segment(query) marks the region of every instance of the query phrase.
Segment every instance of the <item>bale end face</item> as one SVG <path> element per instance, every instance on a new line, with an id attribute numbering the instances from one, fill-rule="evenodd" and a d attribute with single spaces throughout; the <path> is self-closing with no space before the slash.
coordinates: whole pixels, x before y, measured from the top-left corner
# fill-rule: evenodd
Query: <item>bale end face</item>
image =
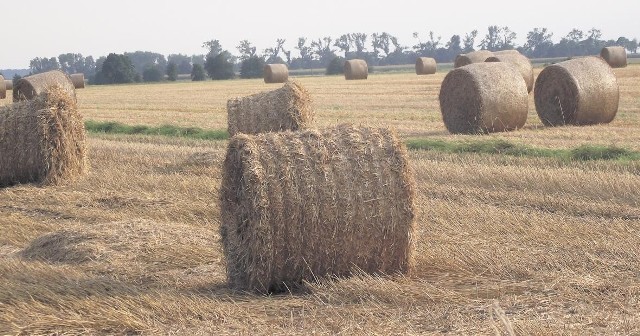
<path id="1" fill-rule="evenodd" d="M 626 48 L 619 46 L 614 46 L 610 47 L 606 47 L 601 50 L 600 56 L 613 68 L 622 68 L 627 66 L 627 57 Z"/>
<path id="2" fill-rule="evenodd" d="M 77 74 L 72 74 L 71 73 L 70 78 L 73 84 L 76 89 L 84 89 L 85 87 L 85 81 L 84 74 L 82 73 L 75 73 Z"/>
<path id="3" fill-rule="evenodd" d="M 349 60 L 345 62 L 344 67 L 345 80 L 364 80 L 368 78 L 368 66 L 365 60 L 357 59 L 352 59 L 354 60 Z"/>
<path id="4" fill-rule="evenodd" d="M 419 57 L 416 61 L 415 69 L 417 75 L 422 75 L 435 74 L 437 70 L 437 64 L 435 60 L 436 59 L 424 57 Z"/>

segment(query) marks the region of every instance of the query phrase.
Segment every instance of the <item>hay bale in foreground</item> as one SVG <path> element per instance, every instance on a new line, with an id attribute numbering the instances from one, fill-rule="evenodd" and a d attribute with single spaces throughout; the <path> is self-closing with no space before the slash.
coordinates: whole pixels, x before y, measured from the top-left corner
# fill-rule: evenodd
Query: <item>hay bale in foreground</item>
<path id="1" fill-rule="evenodd" d="M 234 288 L 264 292 L 279 291 L 297 287 L 303 282 L 330 276 L 348 276 L 357 268 L 372 274 L 408 273 L 413 249 L 415 184 L 410 170 L 405 146 L 391 130 L 340 125 L 335 129 L 322 131 L 312 130 L 301 132 L 268 133 L 255 136 L 239 135 L 231 139 L 223 166 L 220 202 L 222 220 L 220 229 L 226 263 L 228 283 Z"/>
<path id="2" fill-rule="evenodd" d="M 574 125 L 586 125 L 612 122 L 617 112 L 619 101 L 619 89 L 615 75 L 609 65 L 599 57 L 592 56 L 590 57 L 578 58 L 558 63 L 547 67 L 539 74 L 535 84 L 535 91 L 534 98 L 537 112 L 544 125 L 553 126 L 569 124 Z"/>
<path id="3" fill-rule="evenodd" d="M 2 83 L 2 85 L 0 85 L 0 99 L 4 99 L 6 98 L 6 94 L 7 86 L 5 83 L 4 77 L 0 75 L 0 83 Z"/>
<path id="4" fill-rule="evenodd" d="M 297 82 L 287 82 L 282 88 L 241 98 L 234 98 L 227 101 L 228 122 L 228 131 L 231 136 L 238 133 L 254 134 L 268 132 L 277 132 L 287 130 L 297 130 L 306 128 L 313 121 L 313 111 L 310 106 L 310 94 Z"/>
<path id="5" fill-rule="evenodd" d="M 76 89 L 81 89 L 85 88 L 85 81 L 84 74 L 82 73 L 75 73 L 77 74 L 72 74 L 71 73 L 70 78 L 73 84 Z"/>
<path id="6" fill-rule="evenodd" d="M 417 75 L 422 75 L 435 74 L 437 70 L 437 64 L 435 59 L 433 58 L 423 57 L 419 57 L 416 61 L 415 69 Z"/>
<path id="7" fill-rule="evenodd" d="M 30 100 L 16 103 L 0 109 L 0 187 L 21 183 L 35 182 L 41 185 L 53 185 L 72 180 L 85 173 L 87 166 L 86 158 L 85 129 L 81 114 L 77 110 L 75 99 L 70 96 L 68 90 L 54 86 Z"/>
<path id="8" fill-rule="evenodd" d="M 344 72 L 346 80 L 363 80 L 368 78 L 368 66 L 365 60 L 359 59 L 353 59 L 351 60 L 347 60 L 344 65 Z"/>
<path id="9" fill-rule="evenodd" d="M 465 54 L 459 54 L 455 59 L 454 64 L 454 68 L 458 68 L 467 65 L 477 63 L 481 63 L 485 62 L 487 58 L 493 56 L 493 52 L 486 50 L 479 50 L 475 51 Z"/>
<path id="10" fill-rule="evenodd" d="M 75 87 L 69 76 L 60 70 L 55 70 L 20 78 L 14 87 L 13 94 L 13 101 L 17 102 L 25 100 L 30 100 L 44 92 L 52 86 L 56 86 L 67 91 L 74 101 L 76 101 Z"/>
<path id="11" fill-rule="evenodd" d="M 622 68 L 627 66 L 627 57 L 626 48 L 619 46 L 613 46 L 609 47 L 606 47 L 601 50 L 600 56 L 613 68 Z"/>
<path id="12" fill-rule="evenodd" d="M 439 96 L 441 113 L 446 127 L 453 134 L 461 133 L 466 134 L 507 131 L 521 128 L 526 122 L 528 110 L 528 94 L 526 85 L 518 71 L 511 65 L 500 62 L 472 64 L 455 69 L 448 73 L 442 84 Z"/>
<path id="13" fill-rule="evenodd" d="M 525 56 L 516 51 L 505 51 L 501 52 L 495 52 L 493 56 L 487 58 L 486 62 L 503 62 L 515 66 L 522 76 L 527 86 L 527 91 L 530 92 L 532 91 L 534 83 L 534 78 L 533 67 L 530 60 Z"/>
<path id="14" fill-rule="evenodd" d="M 284 83 L 288 80 L 289 76 L 288 67 L 284 64 L 266 64 L 263 70 L 264 83 Z"/>
<path id="15" fill-rule="evenodd" d="M 5 78 L 4 82 L 6 90 L 13 90 L 13 81 L 11 80 L 6 80 Z"/>

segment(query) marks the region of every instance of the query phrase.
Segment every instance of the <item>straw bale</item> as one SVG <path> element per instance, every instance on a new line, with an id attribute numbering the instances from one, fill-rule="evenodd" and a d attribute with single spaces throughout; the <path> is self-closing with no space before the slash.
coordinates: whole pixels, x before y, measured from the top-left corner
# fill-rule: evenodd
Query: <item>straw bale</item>
<path id="1" fill-rule="evenodd" d="M 454 64 L 454 68 L 456 68 L 471 64 L 485 62 L 487 58 L 491 57 L 494 54 L 490 51 L 486 50 L 479 50 L 475 51 L 465 54 L 459 54 L 455 59 Z"/>
<path id="2" fill-rule="evenodd" d="M 520 128 L 526 123 L 528 108 L 528 94 L 526 85 L 518 71 L 513 66 L 500 62 L 491 62 L 489 63 L 477 63 L 455 69 L 448 73 L 442 84 L 439 97 L 441 111 L 446 128 L 452 133 L 475 133 L 509 131 Z"/>
<path id="3" fill-rule="evenodd" d="M 363 80 L 368 78 L 368 66 L 365 60 L 359 59 L 354 59 L 350 60 L 347 60 L 344 65 L 344 72 L 346 80 Z"/>
<path id="4" fill-rule="evenodd" d="M 71 73 L 70 78 L 73 84 L 76 89 L 81 89 L 85 88 L 85 81 L 84 74 L 82 73 L 75 73 L 77 74 L 72 74 Z"/>
<path id="5" fill-rule="evenodd" d="M 87 165 L 86 158 L 85 129 L 81 114 L 77 110 L 75 99 L 70 96 L 68 90 L 53 86 L 31 100 L 16 103 L 0 108 L 0 187 L 21 183 L 34 182 L 41 185 L 55 185 L 76 179 L 86 171 Z"/>
<path id="6" fill-rule="evenodd" d="M 241 98 L 234 98 L 227 101 L 228 122 L 228 131 L 230 135 L 241 133 L 253 134 L 267 132 L 276 132 L 286 130 L 296 130 L 306 128 L 310 125 L 313 119 L 313 111 L 310 106 L 310 96 L 307 90 L 298 83 L 289 81 L 282 88 Z"/>
<path id="7" fill-rule="evenodd" d="M 67 74 L 59 70 L 55 70 L 25 77 L 18 80 L 13 91 L 13 101 L 16 102 L 24 100 L 29 100 L 34 98 L 42 93 L 52 86 L 56 86 L 67 91 L 74 101 L 76 100 L 75 86 Z"/>
<path id="8" fill-rule="evenodd" d="M 415 205 L 415 184 L 410 170 L 405 146 L 391 130 L 340 125 L 335 129 L 321 131 L 315 130 L 235 136 L 230 141 L 223 167 L 220 203 L 222 220 L 220 229 L 226 263 L 228 283 L 236 289 L 275 292 L 297 287 L 303 282 L 331 276 L 344 277 L 357 270 L 373 274 L 407 273 L 411 269 L 413 248 Z"/>
<path id="9" fill-rule="evenodd" d="M 289 74 L 287 66 L 284 64 L 266 64 L 263 71 L 264 79 L 264 83 L 284 83 L 288 81 Z"/>
<path id="10" fill-rule="evenodd" d="M 13 81 L 11 80 L 7 80 L 5 79 L 4 81 L 6 89 L 7 90 L 13 90 Z"/>
<path id="11" fill-rule="evenodd" d="M 613 46 L 609 47 L 606 47 L 601 50 L 600 56 L 613 68 L 622 68 L 627 66 L 627 57 L 626 48 L 619 46 Z"/>
<path id="12" fill-rule="evenodd" d="M 495 52 L 493 56 L 487 58 L 486 62 L 503 62 L 515 66 L 522 76 L 527 86 L 527 91 L 530 92 L 533 88 L 534 82 L 534 78 L 533 67 L 530 60 L 525 56 L 514 50 L 512 51 L 510 50 L 508 51 Z"/>
<path id="13" fill-rule="evenodd" d="M 0 75 L 0 83 L 4 84 L 2 85 L 0 85 L 0 99 L 4 99 L 6 98 L 6 94 L 7 86 L 5 83 L 4 77 Z"/>
<path id="14" fill-rule="evenodd" d="M 417 76 L 418 75 L 422 75 L 435 74 L 437 70 L 437 64 L 434 58 L 422 57 L 418 57 L 420 58 L 417 58 L 415 67 Z"/>
<path id="15" fill-rule="evenodd" d="M 537 112 L 544 125 L 553 126 L 569 124 L 574 125 L 586 125 L 612 122 L 617 112 L 619 101 L 619 87 L 614 73 L 609 65 L 602 59 L 591 55 L 590 57 L 578 58 L 558 63 L 547 67 L 539 74 L 535 84 L 534 97 Z"/>

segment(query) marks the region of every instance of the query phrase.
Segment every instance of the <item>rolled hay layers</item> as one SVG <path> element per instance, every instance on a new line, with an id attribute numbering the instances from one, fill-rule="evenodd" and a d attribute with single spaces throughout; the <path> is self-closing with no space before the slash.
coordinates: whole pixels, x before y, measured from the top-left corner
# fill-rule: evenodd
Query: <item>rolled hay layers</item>
<path id="1" fill-rule="evenodd" d="M 25 100 L 30 100 L 44 92 L 50 87 L 54 86 L 67 91 L 74 101 L 76 100 L 75 86 L 69 76 L 60 70 L 51 71 L 29 76 L 19 79 L 14 87 L 13 94 L 13 101 L 17 102 Z"/>
<path id="2" fill-rule="evenodd" d="M 85 87 L 85 81 L 84 74 L 82 73 L 75 73 L 77 74 L 72 74 L 69 76 L 73 84 L 76 89 L 84 89 Z"/>
<path id="3" fill-rule="evenodd" d="M 592 56 L 590 57 L 578 58 L 558 63 L 547 67 L 539 74 L 535 84 L 534 99 L 537 113 L 544 124 L 548 126 L 555 126 L 568 124 L 573 125 L 587 125 L 612 122 L 617 112 L 619 103 L 619 87 L 614 73 L 609 65 L 599 57 Z"/>
<path id="4" fill-rule="evenodd" d="M 423 57 L 419 57 L 416 61 L 415 69 L 417 75 L 422 75 L 435 74 L 437 70 L 437 64 L 434 58 Z"/>
<path id="5" fill-rule="evenodd" d="M 530 92 L 532 91 L 534 84 L 534 78 L 533 67 L 530 60 L 525 56 L 514 50 L 514 51 L 495 52 L 494 55 L 486 59 L 486 62 L 503 62 L 515 66 L 522 76 L 527 86 L 527 91 Z"/>
<path id="6" fill-rule="evenodd" d="M 41 185 L 55 185 L 74 180 L 86 172 L 87 166 L 85 136 L 85 129 L 81 114 L 77 110 L 75 99 L 70 96 L 68 89 L 53 86 L 31 100 L 16 103 L 0 108 L 0 187 L 9 186 L 14 184 L 34 182 Z"/>
<path id="7" fill-rule="evenodd" d="M 609 47 L 606 47 L 601 50 L 600 56 L 613 68 L 622 68 L 627 66 L 627 57 L 626 48 L 619 46 L 613 46 Z"/>
<path id="8" fill-rule="evenodd" d="M 298 287 L 302 282 L 330 276 L 343 277 L 360 270 L 374 274 L 406 273 L 410 270 L 414 236 L 415 184 L 409 167 L 405 145 L 389 130 L 340 125 L 335 129 L 322 131 L 310 130 L 299 132 L 267 133 L 255 136 L 239 135 L 231 139 L 223 166 L 220 202 L 222 221 L 220 228 L 229 284 L 236 289 L 264 292 L 278 291 Z"/>
<path id="9" fill-rule="evenodd" d="M 358 59 L 353 59 L 351 60 L 347 60 L 344 65 L 344 72 L 346 80 L 364 80 L 368 78 L 368 66 L 365 60 Z"/>
<path id="10" fill-rule="evenodd" d="M 439 96 L 441 113 L 446 127 L 449 132 L 456 134 L 467 134 L 508 131 L 520 128 L 526 123 L 528 109 L 528 94 L 526 85 L 520 73 L 511 65 L 499 62 L 473 64 L 455 69 L 448 73 L 442 84 Z"/>
<path id="11" fill-rule="evenodd" d="M 288 67 L 284 64 L 266 64 L 263 70 L 264 83 L 284 83 L 288 80 L 289 76 Z"/>
<path id="12" fill-rule="evenodd" d="M 0 83 L 2 83 L 2 85 L 0 85 L 0 99 L 5 99 L 6 97 L 7 85 L 5 82 L 4 77 L 0 75 Z"/>
<path id="13" fill-rule="evenodd" d="M 493 56 L 493 52 L 486 50 L 479 50 L 475 51 L 465 54 L 459 54 L 455 59 L 454 64 L 454 68 L 458 68 L 467 65 L 477 63 L 481 63 L 485 62 L 487 58 Z"/>
<path id="14" fill-rule="evenodd" d="M 13 81 L 11 80 L 7 80 L 5 79 L 4 81 L 5 87 L 7 91 L 9 90 L 13 90 Z"/>
<path id="15" fill-rule="evenodd" d="M 228 122 L 228 131 L 231 136 L 239 133 L 254 134 L 268 132 L 277 132 L 287 130 L 293 131 L 306 128 L 312 123 L 314 114 L 310 104 L 311 99 L 307 90 L 297 83 L 289 81 L 282 88 L 241 98 L 234 98 L 227 101 Z"/>

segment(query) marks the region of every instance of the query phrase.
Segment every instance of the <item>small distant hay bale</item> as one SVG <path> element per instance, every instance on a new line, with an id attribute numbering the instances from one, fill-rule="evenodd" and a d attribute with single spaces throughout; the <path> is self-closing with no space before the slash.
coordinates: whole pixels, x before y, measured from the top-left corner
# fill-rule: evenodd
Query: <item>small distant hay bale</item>
<path id="1" fill-rule="evenodd" d="M 85 88 L 85 81 L 84 74 L 82 73 L 75 73 L 77 74 L 72 74 L 71 73 L 70 78 L 73 84 L 76 89 L 81 89 Z"/>
<path id="2" fill-rule="evenodd" d="M 223 166 L 220 202 L 222 220 L 220 228 L 229 285 L 237 289 L 263 292 L 276 292 L 300 286 L 303 282 L 331 276 L 344 277 L 360 270 L 373 274 L 408 273 L 412 264 L 415 208 L 415 185 L 409 165 L 405 146 L 391 130 L 340 125 L 335 129 L 322 131 L 314 130 L 263 134 L 255 136 L 239 135 L 231 139 Z"/>
<path id="3" fill-rule="evenodd" d="M 515 66 L 522 76 L 527 86 L 527 90 L 529 93 L 533 89 L 534 83 L 534 78 L 533 67 L 530 60 L 525 56 L 514 50 L 512 51 L 495 52 L 493 56 L 487 58 L 486 62 L 503 62 Z"/>
<path id="4" fill-rule="evenodd" d="M 354 59 L 350 60 L 347 60 L 344 65 L 344 72 L 346 80 L 364 80 L 368 78 L 368 66 L 365 60 L 359 59 Z"/>
<path id="5" fill-rule="evenodd" d="M 87 171 L 86 155 L 85 130 L 83 119 L 76 106 L 75 99 L 70 96 L 68 89 L 53 86 L 31 100 L 16 103 L 0 108 L 0 187 L 9 186 L 15 184 L 33 182 L 42 185 L 55 185 L 74 180 Z"/>
<path id="6" fill-rule="evenodd" d="M 288 67 L 284 64 L 266 64 L 263 71 L 264 79 L 264 83 L 284 83 L 288 81 L 289 76 Z"/>
<path id="7" fill-rule="evenodd" d="M 7 80 L 5 79 L 4 81 L 6 89 L 7 90 L 13 90 L 13 81 L 11 80 Z"/>
<path id="8" fill-rule="evenodd" d="M 228 131 L 231 136 L 238 133 L 254 134 L 268 132 L 277 132 L 287 130 L 297 130 L 306 128 L 313 120 L 313 111 L 310 105 L 311 100 L 308 91 L 296 82 L 287 82 L 282 88 L 241 98 L 234 98 L 227 101 L 228 122 Z"/>
<path id="9" fill-rule="evenodd" d="M 469 134 L 508 131 L 520 128 L 526 123 L 528 108 L 528 94 L 526 85 L 518 71 L 511 65 L 499 62 L 472 64 L 452 70 L 447 75 L 442 84 L 439 97 L 441 111 L 446 128 L 453 134 Z"/>
<path id="10" fill-rule="evenodd" d="M 5 82 L 4 77 L 0 75 L 0 83 L 2 83 L 2 85 L 0 85 L 0 99 L 5 99 L 6 97 L 7 85 Z"/>
<path id="11" fill-rule="evenodd" d="M 581 58 L 577 58 L 548 66 L 539 74 L 535 84 L 534 97 L 537 113 L 544 124 L 548 126 L 555 126 L 568 124 L 573 125 L 587 125 L 612 122 L 617 112 L 619 101 L 619 88 L 616 77 L 611 68 L 603 59 L 593 56 Z"/>
<path id="12" fill-rule="evenodd" d="M 419 57 L 416 61 L 415 69 L 417 75 L 422 75 L 435 74 L 437 70 L 437 64 L 435 59 L 433 58 L 423 57 Z"/>
<path id="13" fill-rule="evenodd" d="M 75 86 L 69 76 L 60 70 L 54 70 L 19 79 L 14 87 L 13 94 L 13 101 L 17 102 L 25 100 L 31 100 L 53 86 L 60 88 L 67 91 L 74 101 L 76 100 Z"/>
<path id="14" fill-rule="evenodd" d="M 487 58 L 493 56 L 493 52 L 486 50 L 479 50 L 475 51 L 465 54 L 459 54 L 455 59 L 454 64 L 454 68 L 458 68 L 467 65 L 477 63 L 481 63 L 485 62 Z"/>
<path id="15" fill-rule="evenodd" d="M 627 57 L 626 48 L 619 46 L 613 46 L 609 47 L 606 47 L 601 50 L 600 56 L 613 68 L 622 68 L 627 66 Z"/>

